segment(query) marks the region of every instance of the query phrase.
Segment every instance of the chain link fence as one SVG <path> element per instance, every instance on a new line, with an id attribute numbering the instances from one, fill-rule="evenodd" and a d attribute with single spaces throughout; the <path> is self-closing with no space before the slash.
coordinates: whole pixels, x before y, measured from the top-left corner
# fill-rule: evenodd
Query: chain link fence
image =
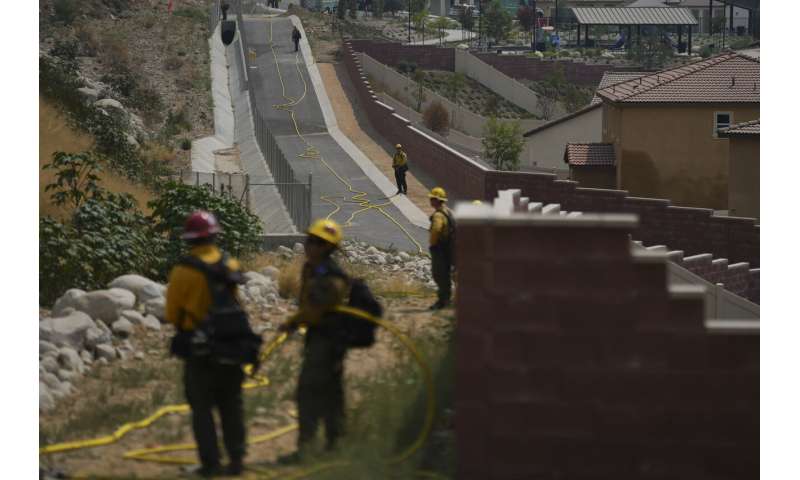
<path id="1" fill-rule="evenodd" d="M 276 187 L 292 220 L 299 231 L 304 231 L 310 223 L 311 211 L 311 175 L 307 179 L 307 183 L 303 183 L 296 177 L 295 173 L 269 128 L 256 100 L 255 92 L 252 88 L 248 88 L 248 93 L 253 114 L 254 130 L 256 141 L 274 178 L 261 181 L 250 179 L 247 189 L 271 186 Z M 255 8 L 253 2 L 244 2 L 237 0 L 231 3 L 230 13 L 236 17 L 239 36 L 240 55 L 235 55 L 237 66 L 242 78 L 248 79 L 247 70 L 255 61 L 255 53 L 248 44 L 247 33 L 243 27 L 243 14 Z M 241 85 L 250 85 L 248 80 Z"/>

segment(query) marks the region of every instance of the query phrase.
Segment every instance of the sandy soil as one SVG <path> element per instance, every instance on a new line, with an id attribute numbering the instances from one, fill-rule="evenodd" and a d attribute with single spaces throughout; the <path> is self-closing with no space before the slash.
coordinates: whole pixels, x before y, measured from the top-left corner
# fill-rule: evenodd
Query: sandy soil
<path id="1" fill-rule="evenodd" d="M 356 94 L 346 75 L 344 68 L 330 63 L 318 63 L 318 67 L 335 114 L 340 129 L 383 173 L 388 178 L 394 183 L 394 174 L 391 166 L 392 160 L 391 154 L 362 129 L 355 112 Z M 410 170 L 406 176 L 408 188 L 408 197 L 415 205 L 424 211 L 431 209 L 427 195 L 429 190 L 414 175 L 413 158 L 409 158 Z M 364 114 L 359 112 L 359 116 Z"/>

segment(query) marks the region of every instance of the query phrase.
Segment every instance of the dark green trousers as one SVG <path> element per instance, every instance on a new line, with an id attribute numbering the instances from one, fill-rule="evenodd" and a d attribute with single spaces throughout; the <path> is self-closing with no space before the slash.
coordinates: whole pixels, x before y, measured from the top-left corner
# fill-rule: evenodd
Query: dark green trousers
<path id="1" fill-rule="evenodd" d="M 332 448 L 339 437 L 343 434 L 344 428 L 345 408 L 343 378 L 343 363 L 346 350 L 330 338 L 315 331 L 312 327 L 307 333 L 302 367 L 298 382 L 297 396 L 299 432 L 298 441 L 298 450 L 302 449 L 315 437 L 320 421 L 324 421 L 328 449 Z"/>
<path id="2" fill-rule="evenodd" d="M 231 462 L 241 462 L 245 452 L 245 430 L 241 387 L 244 373 L 239 365 L 221 365 L 206 359 L 189 358 L 185 363 L 184 374 L 184 384 L 185 394 L 192 411 L 192 427 L 202 465 L 206 467 L 214 467 L 220 465 L 220 458 L 215 425 L 212 412 L 214 408 L 218 409 L 222 425 L 224 445 Z"/>
<path id="3" fill-rule="evenodd" d="M 452 266 L 450 253 L 446 249 L 439 247 L 434 247 L 430 249 L 432 261 L 432 277 L 437 286 L 438 303 L 449 303 L 451 299 L 451 274 Z"/>

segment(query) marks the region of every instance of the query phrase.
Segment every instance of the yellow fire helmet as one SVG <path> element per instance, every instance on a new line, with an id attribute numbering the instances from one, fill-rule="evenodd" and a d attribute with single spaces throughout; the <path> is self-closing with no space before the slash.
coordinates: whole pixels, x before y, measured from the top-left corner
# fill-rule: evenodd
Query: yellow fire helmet
<path id="1" fill-rule="evenodd" d="M 471 203 L 474 205 L 482 205 L 483 202 L 480 200 L 475 200 Z"/>
<path id="2" fill-rule="evenodd" d="M 332 220 L 326 219 L 319 219 L 312 224 L 307 231 L 308 234 L 319 238 L 338 247 L 343 238 L 342 230 L 339 224 Z"/>
<path id="3" fill-rule="evenodd" d="M 445 202 L 447 201 L 447 197 L 446 193 L 444 189 L 440 187 L 434 187 L 430 192 L 428 196 L 430 197 L 428 198 L 434 198 L 439 200 Z"/>
<path id="4" fill-rule="evenodd" d="M 403 148 L 401 144 L 400 145 L 399 143 L 395 145 L 396 149 L 398 149 L 398 150 Z"/>

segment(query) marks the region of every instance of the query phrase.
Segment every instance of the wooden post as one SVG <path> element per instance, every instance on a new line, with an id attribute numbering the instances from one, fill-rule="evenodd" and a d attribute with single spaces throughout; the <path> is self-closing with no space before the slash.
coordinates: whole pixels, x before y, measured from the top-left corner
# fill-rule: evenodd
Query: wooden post
<path id="1" fill-rule="evenodd" d="M 731 36 L 733 36 L 734 26 L 733 17 L 734 19 L 734 5 L 731 3 L 729 7 L 729 29 L 731 33 Z"/>
<path id="2" fill-rule="evenodd" d="M 682 40 L 682 26 L 680 25 L 677 26 L 678 30 L 678 48 L 680 52 L 680 47 Z"/>
<path id="3" fill-rule="evenodd" d="M 577 33 L 577 47 L 580 47 L 581 43 L 581 26 L 582 25 L 578 24 Z"/>
<path id="4" fill-rule="evenodd" d="M 692 53 L 692 25 L 688 25 L 688 37 L 687 52 L 690 57 L 691 57 Z"/>

